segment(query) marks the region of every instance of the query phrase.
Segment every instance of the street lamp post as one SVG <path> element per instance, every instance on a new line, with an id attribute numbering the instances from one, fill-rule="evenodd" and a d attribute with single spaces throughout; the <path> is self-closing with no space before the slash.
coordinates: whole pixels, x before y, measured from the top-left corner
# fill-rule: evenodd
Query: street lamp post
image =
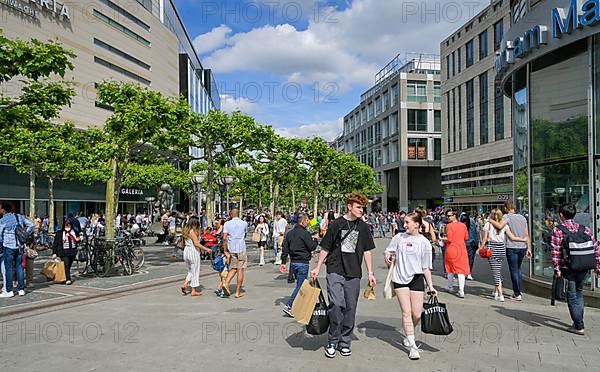
<path id="1" fill-rule="evenodd" d="M 224 178 L 222 177 L 217 177 L 215 181 L 215 182 L 219 187 L 219 216 L 222 216 L 222 200 L 223 186 L 225 185 Z"/>
<path id="2" fill-rule="evenodd" d="M 205 181 L 206 177 L 204 174 L 196 174 L 191 177 L 191 181 L 194 188 L 194 190 L 197 194 L 197 215 L 200 216 L 202 205 L 202 200 L 201 202 L 202 196 L 202 183 Z"/>
<path id="3" fill-rule="evenodd" d="M 148 206 L 148 211 L 150 222 L 151 225 L 153 222 L 153 205 L 156 200 L 156 198 L 152 196 L 148 196 L 150 197 L 146 197 L 145 200 L 147 202 Z"/>

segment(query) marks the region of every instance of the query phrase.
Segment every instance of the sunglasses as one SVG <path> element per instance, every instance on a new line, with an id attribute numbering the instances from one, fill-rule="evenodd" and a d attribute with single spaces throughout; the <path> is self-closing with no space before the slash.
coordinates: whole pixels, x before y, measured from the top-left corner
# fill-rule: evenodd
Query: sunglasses
<path id="1" fill-rule="evenodd" d="M 456 215 L 453 214 L 447 214 L 447 217 L 452 217 Z"/>

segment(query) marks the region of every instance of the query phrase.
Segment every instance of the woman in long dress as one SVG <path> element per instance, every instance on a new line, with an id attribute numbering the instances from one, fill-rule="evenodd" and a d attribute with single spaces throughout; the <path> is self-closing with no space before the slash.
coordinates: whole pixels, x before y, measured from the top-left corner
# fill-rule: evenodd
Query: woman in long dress
<path id="1" fill-rule="evenodd" d="M 458 278 L 459 289 L 457 294 L 459 298 L 464 298 L 464 289 L 466 276 L 470 275 L 470 269 L 467 250 L 465 242 L 468 240 L 468 231 L 466 225 L 458 221 L 455 212 L 449 209 L 446 214 L 449 222 L 446 226 L 446 241 L 445 264 L 447 274 L 448 282 L 446 289 L 450 292 L 454 293 L 454 276 L 456 275 Z"/>
<path id="2" fill-rule="evenodd" d="M 188 288 L 192 287 L 191 296 L 200 296 L 203 294 L 197 289 L 200 285 L 200 269 L 201 257 L 200 250 L 210 254 L 211 250 L 203 246 L 200 242 L 199 238 L 201 230 L 201 227 L 199 218 L 194 216 L 195 217 L 190 217 L 189 221 L 183 229 L 182 235 L 185 240 L 185 246 L 183 256 L 188 269 L 188 273 L 184 282 L 180 289 L 184 295 L 188 295 Z"/>

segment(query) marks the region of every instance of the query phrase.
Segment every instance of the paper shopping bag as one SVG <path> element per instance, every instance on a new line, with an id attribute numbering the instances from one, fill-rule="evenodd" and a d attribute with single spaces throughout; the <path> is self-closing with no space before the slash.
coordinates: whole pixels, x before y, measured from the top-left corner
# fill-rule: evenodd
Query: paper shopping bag
<path id="1" fill-rule="evenodd" d="M 44 276 L 46 276 L 49 280 L 53 280 L 54 278 L 55 267 L 58 263 L 54 261 L 49 261 L 45 263 L 41 272 Z"/>
<path id="2" fill-rule="evenodd" d="M 395 295 L 395 291 L 393 290 L 392 283 L 392 279 L 396 264 L 395 258 L 394 260 L 393 258 L 391 266 L 389 268 L 384 287 L 383 296 L 384 294 L 384 299 L 392 299 Z"/>
<path id="3" fill-rule="evenodd" d="M 315 283 L 312 283 L 305 279 L 292 305 L 292 313 L 298 322 L 304 325 L 308 324 L 312 316 L 321 291 Z"/>
<path id="4" fill-rule="evenodd" d="M 365 289 L 364 294 L 364 298 L 368 300 L 376 300 L 375 290 L 374 286 L 370 286 L 370 285 Z"/>
<path id="5" fill-rule="evenodd" d="M 57 263 L 55 267 L 54 276 L 53 280 L 57 283 L 61 283 L 66 281 L 66 277 L 64 261 L 63 263 L 62 261 Z"/>

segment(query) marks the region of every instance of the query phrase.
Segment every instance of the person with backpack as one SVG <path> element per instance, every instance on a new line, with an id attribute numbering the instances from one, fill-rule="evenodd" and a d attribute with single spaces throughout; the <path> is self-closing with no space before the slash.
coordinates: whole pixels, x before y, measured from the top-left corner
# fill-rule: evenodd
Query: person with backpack
<path id="1" fill-rule="evenodd" d="M 13 267 L 16 271 L 18 284 L 18 296 L 25 296 L 25 275 L 22 263 L 25 245 L 33 231 L 34 224 L 23 216 L 12 212 L 12 205 L 7 203 L 2 203 L 0 207 L 0 213 L 3 213 L 3 217 L 0 221 L 0 245 L 3 251 L 4 275 L 4 282 L 6 285 L 6 290 L 0 293 L 1 298 L 14 297 L 13 286 Z"/>
<path id="2" fill-rule="evenodd" d="M 567 301 L 570 315 L 573 321 L 572 326 L 567 329 L 568 332 L 583 336 L 585 334 L 584 323 L 583 283 L 590 270 L 594 270 L 600 276 L 600 250 L 592 232 L 590 228 L 577 223 L 573 220 L 576 214 L 576 207 L 572 204 L 563 204 L 558 211 L 562 223 L 553 229 L 551 241 L 552 261 L 555 274 L 557 278 L 563 277 L 567 282 Z"/>

